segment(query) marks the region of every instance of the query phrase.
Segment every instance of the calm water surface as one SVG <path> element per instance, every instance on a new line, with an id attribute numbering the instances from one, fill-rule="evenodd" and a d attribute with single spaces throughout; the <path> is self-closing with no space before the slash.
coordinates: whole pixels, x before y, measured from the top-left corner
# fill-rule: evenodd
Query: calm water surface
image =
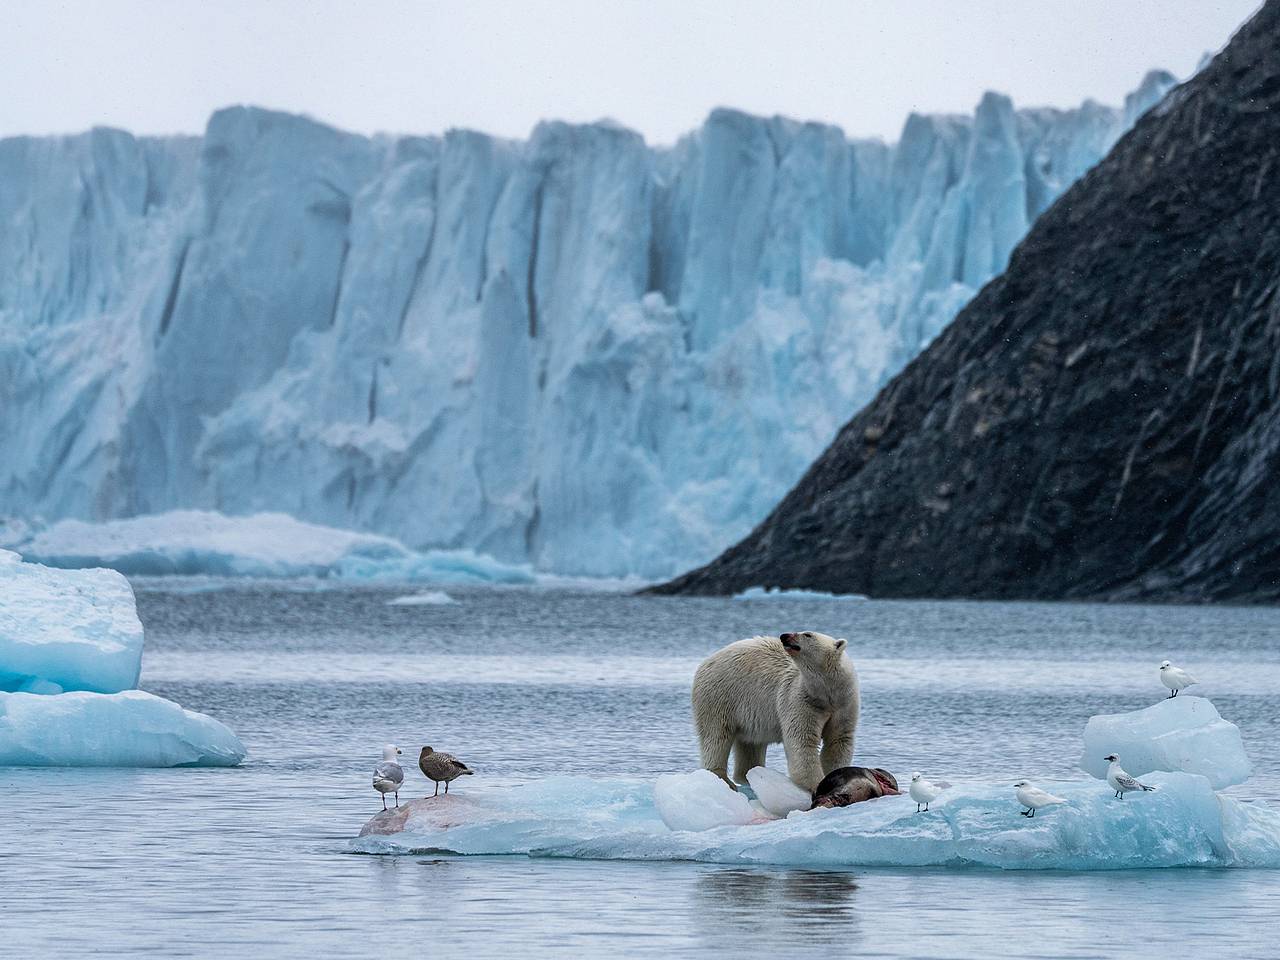
<path id="1" fill-rule="evenodd" d="M 1241 728 L 1255 764 L 1255 779 L 1231 792 L 1280 802 L 1280 610 L 1027 604 L 783 601 L 636 598 L 595 592 L 453 589 L 454 606 L 388 606 L 403 589 L 322 590 L 254 584 L 216 590 L 154 581 L 138 583 L 139 612 L 147 630 L 143 687 L 220 718 L 238 732 L 251 752 L 244 766 L 230 770 L 56 770 L 1 768 L 0 955 L 329 956 L 728 956 L 762 949 L 800 956 L 1076 957 L 1198 948 L 1202 955 L 1261 956 L 1272 948 L 1280 871 L 1184 870 L 1075 874 L 949 869 L 825 871 L 677 863 L 622 863 L 503 858 L 368 857 L 349 854 L 345 843 L 382 804 L 367 783 L 383 742 L 450 749 L 483 772 L 463 790 L 567 773 L 650 776 L 697 767 L 687 685 L 698 660 L 717 645 L 752 634 L 812 628 L 849 638 L 864 689 L 857 757 L 906 775 L 916 768 L 950 779 L 1076 776 L 1081 734 L 1088 715 L 1143 707 L 1161 696 L 1154 668 L 1166 656 L 1202 677 L 1201 691 Z M 426 784 L 407 763 L 407 798 Z"/>

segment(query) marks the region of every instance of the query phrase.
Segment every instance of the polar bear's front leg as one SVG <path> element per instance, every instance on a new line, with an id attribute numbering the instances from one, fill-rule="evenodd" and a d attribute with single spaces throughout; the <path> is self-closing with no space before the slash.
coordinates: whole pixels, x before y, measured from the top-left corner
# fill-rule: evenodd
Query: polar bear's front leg
<path id="1" fill-rule="evenodd" d="M 833 730 L 829 724 L 828 729 L 824 734 L 821 752 L 821 767 L 824 775 L 842 767 L 849 766 L 852 759 L 854 747 L 854 731 Z"/>
<path id="2" fill-rule="evenodd" d="M 819 755 L 819 738 L 820 722 L 816 719 L 802 713 L 790 718 L 783 728 L 783 742 L 787 761 L 789 778 L 798 786 L 812 792 L 823 778 L 824 774 Z"/>

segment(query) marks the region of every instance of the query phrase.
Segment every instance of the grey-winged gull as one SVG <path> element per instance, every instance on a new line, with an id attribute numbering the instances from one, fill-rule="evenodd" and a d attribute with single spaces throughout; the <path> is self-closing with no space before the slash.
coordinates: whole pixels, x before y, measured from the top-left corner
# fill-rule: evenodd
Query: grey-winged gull
<path id="1" fill-rule="evenodd" d="M 1113 754 L 1103 758 L 1110 762 L 1107 774 L 1107 782 L 1115 791 L 1115 798 L 1123 799 L 1126 792 L 1153 792 L 1155 788 L 1142 783 L 1125 771 L 1120 765 L 1118 756 Z"/>
<path id="2" fill-rule="evenodd" d="M 398 792 L 404 781 L 404 771 L 395 758 L 403 752 L 394 745 L 385 745 L 383 752 L 383 761 L 377 764 L 373 774 L 372 785 L 382 796 L 384 810 L 386 810 L 385 797 L 386 793 L 393 793 L 398 808 Z"/>

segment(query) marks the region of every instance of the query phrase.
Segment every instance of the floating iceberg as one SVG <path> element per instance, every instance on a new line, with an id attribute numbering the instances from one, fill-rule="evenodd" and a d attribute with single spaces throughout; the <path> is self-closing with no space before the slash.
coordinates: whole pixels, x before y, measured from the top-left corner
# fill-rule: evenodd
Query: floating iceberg
<path id="1" fill-rule="evenodd" d="M 0 550 L 0 765 L 148 766 L 233 765 L 245 758 L 244 747 L 231 731 L 217 721 L 150 694 L 130 688 L 138 683 L 144 636 L 130 585 L 120 573 L 109 570 L 60 570 L 22 561 L 17 555 Z"/>
<path id="2" fill-rule="evenodd" d="M 534 578 L 527 567 L 505 564 L 470 550 L 416 552 L 388 537 L 304 523 L 282 513 L 264 513 L 234 518 L 211 511 L 184 510 L 95 524 L 66 519 L 29 535 L 17 547 L 27 559 L 61 568 L 106 567 L 131 575 L 150 576 L 179 575 L 240 576 L 277 578 L 300 577 L 333 577 L 355 581 L 498 582 L 529 582 Z"/>
<path id="3" fill-rule="evenodd" d="M 33 766 L 103 766 L 126 767 L 231 766 L 241 762 L 247 754 L 241 742 L 226 726 L 201 713 L 185 710 L 176 703 L 136 689 L 113 694 L 79 692 L 45 695 L 30 693 L 0 693 L 0 765 Z"/>
<path id="4" fill-rule="evenodd" d="M 1206 778 L 1184 773 L 1154 773 L 1148 778 L 1158 791 L 1119 801 L 1105 785 L 1091 780 L 1044 784 L 1069 802 L 1030 819 L 1023 816 L 1009 784 L 956 785 L 925 814 L 906 795 L 882 798 L 842 808 L 795 812 L 780 821 L 747 816 L 751 808 L 745 800 L 731 810 L 721 800 L 730 793 L 722 783 L 687 775 L 660 779 L 658 787 L 641 780 L 556 778 L 514 787 L 473 790 L 461 795 L 411 802 L 393 825 L 376 817 L 351 847 L 365 853 L 555 856 L 634 860 L 692 860 L 709 862 L 823 866 L 978 865 L 1008 869 L 1065 869 L 1088 870 L 1188 866 L 1280 866 L 1280 811 L 1215 794 Z M 679 826 L 705 829 L 669 829 L 665 819 Z"/>
<path id="5" fill-rule="evenodd" d="M 747 589 L 735 595 L 733 599 L 742 600 L 825 600 L 848 601 L 866 601 L 868 597 L 858 594 L 835 594 L 827 592 L 797 589 L 768 588 L 757 586 Z"/>
<path id="6" fill-rule="evenodd" d="M 24 690 L 42 693 L 59 693 L 66 689 L 112 693 L 136 687 L 139 677 L 143 644 L 143 628 L 136 614 L 132 590 L 127 580 L 117 572 L 103 569 L 64 571 L 24 562 L 17 555 L 0 549 L 0 691 Z"/>
<path id="7" fill-rule="evenodd" d="M 1119 756 L 1126 771 L 1137 778 L 1154 771 L 1179 771 L 1203 775 L 1216 790 L 1245 782 L 1251 774 L 1251 768 L 1238 727 L 1222 718 L 1212 702 L 1202 697 L 1184 695 L 1164 700 L 1144 709 L 1126 713 L 1094 716 L 1087 722 L 1081 768 L 1095 777 L 1104 778 L 1109 764 L 1103 758 L 1113 753 Z"/>

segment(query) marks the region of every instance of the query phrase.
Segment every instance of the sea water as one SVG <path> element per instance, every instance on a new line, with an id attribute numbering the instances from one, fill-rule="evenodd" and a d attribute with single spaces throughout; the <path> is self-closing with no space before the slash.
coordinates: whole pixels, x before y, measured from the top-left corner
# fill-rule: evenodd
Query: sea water
<path id="1" fill-rule="evenodd" d="M 148 770 L 0 768 L 0 951 L 185 956 L 678 956 L 784 952 L 788 955 L 1085 957 L 1131 949 L 1157 953 L 1198 943 L 1223 955 L 1258 955 L 1270 942 L 1280 871 L 1183 869 L 1077 873 L 968 869 L 830 870 L 528 858 L 353 855 L 349 841 L 382 803 L 368 781 L 385 742 L 403 747 L 407 798 L 430 792 L 413 761 L 424 743 L 458 754 L 480 772 L 453 787 L 476 791 L 564 775 L 645 777 L 697 767 L 687 688 L 699 658 L 725 642 L 756 633 L 812 629 L 846 637 L 863 683 L 857 761 L 949 780 L 1077 777 L 1082 730 L 1089 715 L 1136 709 L 1162 697 L 1155 669 L 1166 657 L 1190 670 L 1224 716 L 1241 727 L 1255 775 L 1230 795 L 1280 802 L 1280 612 L 1274 609 L 862 601 L 647 598 L 575 589 L 449 589 L 453 604 L 393 605 L 405 588 L 326 589 L 320 584 L 135 581 L 147 642 L 141 686 L 223 720 L 242 737 L 251 755 L 240 768 Z"/>

